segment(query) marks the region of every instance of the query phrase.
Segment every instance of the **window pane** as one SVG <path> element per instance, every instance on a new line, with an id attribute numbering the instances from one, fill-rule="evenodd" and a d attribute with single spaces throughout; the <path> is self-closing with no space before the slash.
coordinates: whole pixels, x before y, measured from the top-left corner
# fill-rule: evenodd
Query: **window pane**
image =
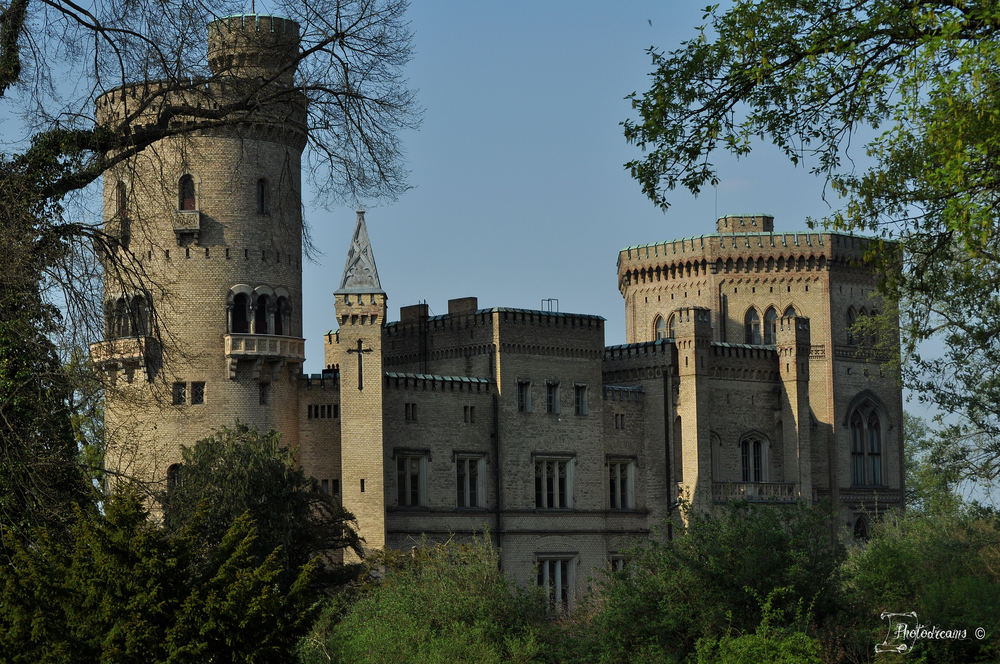
<path id="1" fill-rule="evenodd" d="M 566 506 L 567 504 L 566 462 L 557 462 L 558 474 L 558 503 L 554 506 L 562 508 Z"/>
<path id="2" fill-rule="evenodd" d="M 465 493 L 466 471 L 468 460 L 463 459 L 459 459 L 457 465 L 457 506 L 468 506 Z"/>
<path id="3" fill-rule="evenodd" d="M 479 459 L 467 459 L 468 466 L 469 488 L 469 496 L 468 507 L 474 507 L 480 506 L 478 494 Z"/>
<path id="4" fill-rule="evenodd" d="M 406 505 L 406 499 L 407 495 L 406 488 L 406 457 L 397 457 L 397 503 L 400 505 Z"/>
<path id="5" fill-rule="evenodd" d="M 544 498 L 543 483 L 544 463 L 540 461 L 535 463 L 535 485 L 536 507 L 545 507 Z"/>
<path id="6" fill-rule="evenodd" d="M 551 507 L 556 506 L 554 502 L 555 478 L 554 476 L 556 471 L 554 462 L 545 462 L 546 486 L 546 506 Z"/>

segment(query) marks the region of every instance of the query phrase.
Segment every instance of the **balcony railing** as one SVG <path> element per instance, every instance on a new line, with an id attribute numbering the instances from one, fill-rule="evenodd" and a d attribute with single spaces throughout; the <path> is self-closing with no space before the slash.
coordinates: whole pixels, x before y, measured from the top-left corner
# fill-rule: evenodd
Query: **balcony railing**
<path id="1" fill-rule="evenodd" d="M 143 364 L 149 355 L 155 341 L 152 337 L 131 337 L 108 340 L 95 343 L 90 345 L 90 351 L 91 361 L 99 365 L 111 363 L 126 364 L 130 363 Z"/>
<path id="2" fill-rule="evenodd" d="M 713 482 L 713 502 L 727 502 L 737 500 L 745 500 L 753 502 L 782 503 L 793 503 L 799 500 L 798 492 L 796 483 L 788 482 Z"/>
<path id="3" fill-rule="evenodd" d="M 284 360 L 292 362 L 299 362 L 304 361 L 304 339 L 300 338 L 272 335 L 244 334 L 226 334 L 225 339 L 225 353 L 227 358 L 240 359 L 265 359 Z"/>
<path id="4" fill-rule="evenodd" d="M 173 227 L 177 240 L 178 244 L 183 244 L 189 240 L 197 243 L 199 239 L 201 227 L 201 214 L 199 210 L 175 210 L 173 214 Z"/>

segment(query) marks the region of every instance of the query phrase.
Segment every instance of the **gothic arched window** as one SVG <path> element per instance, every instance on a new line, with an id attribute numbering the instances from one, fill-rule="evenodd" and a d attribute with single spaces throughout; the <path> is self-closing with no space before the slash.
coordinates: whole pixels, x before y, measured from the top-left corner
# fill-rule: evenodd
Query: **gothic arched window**
<path id="1" fill-rule="evenodd" d="M 745 315 L 744 321 L 745 331 L 745 343 L 755 345 L 760 345 L 762 340 L 761 335 L 760 317 L 755 309 L 751 308 Z"/>
<path id="2" fill-rule="evenodd" d="M 764 320 L 764 327 L 763 332 L 764 336 L 763 340 L 765 345 L 774 345 L 776 342 L 777 323 L 778 315 L 776 311 L 773 307 L 769 307 L 765 313 Z"/>
<path id="3" fill-rule="evenodd" d="M 189 174 L 184 174 L 179 181 L 179 192 L 178 209 L 183 210 L 197 210 L 195 192 L 195 186 L 193 177 Z"/>
<path id="4" fill-rule="evenodd" d="M 667 327 L 669 338 L 673 339 L 676 338 L 676 315 L 671 314 L 668 320 Z"/>
<path id="5" fill-rule="evenodd" d="M 793 305 L 789 305 L 785 310 L 783 314 L 783 318 L 792 317 L 796 317 L 797 313 Z"/>
<path id="6" fill-rule="evenodd" d="M 743 439 L 740 444 L 741 454 L 742 482 L 762 482 L 766 481 L 766 445 L 759 437 L 749 437 Z"/>
<path id="7" fill-rule="evenodd" d="M 659 340 L 667 338 L 667 328 L 665 320 L 661 316 L 657 316 L 654 323 L 654 327 L 655 339 Z"/>
<path id="8" fill-rule="evenodd" d="M 853 486 L 882 486 L 882 451 L 883 425 L 876 405 L 869 399 L 854 409 L 849 418 L 849 425 L 851 445 L 851 480 Z"/>

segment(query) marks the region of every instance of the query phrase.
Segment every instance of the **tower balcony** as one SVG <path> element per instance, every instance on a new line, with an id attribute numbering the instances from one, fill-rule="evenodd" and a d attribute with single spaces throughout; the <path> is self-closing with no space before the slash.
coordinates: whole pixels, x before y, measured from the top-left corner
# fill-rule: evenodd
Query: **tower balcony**
<path id="1" fill-rule="evenodd" d="M 713 502 L 720 503 L 742 500 L 751 502 L 772 503 L 797 503 L 800 499 L 798 485 L 793 482 L 712 482 Z"/>
<path id="2" fill-rule="evenodd" d="M 199 210 L 175 210 L 173 213 L 173 229 L 175 233 L 178 245 L 184 245 L 190 242 L 197 243 L 199 239 L 201 228 L 201 214 Z"/>
<path id="3" fill-rule="evenodd" d="M 305 339 L 301 338 L 276 335 L 267 335 L 239 333 L 241 334 L 226 334 L 224 338 L 228 375 L 231 380 L 235 380 L 237 367 L 240 362 L 252 362 L 254 366 L 254 377 L 259 380 L 263 367 L 268 364 L 276 378 L 281 369 L 290 364 L 299 365 L 304 362 Z"/>
<path id="4" fill-rule="evenodd" d="M 129 370 L 134 370 L 140 367 L 146 369 L 147 373 L 152 375 L 159 357 L 159 342 L 152 336 L 139 336 L 137 337 L 126 337 L 102 341 L 91 344 L 89 348 L 91 362 L 98 368 L 111 371 L 120 369 Z"/>

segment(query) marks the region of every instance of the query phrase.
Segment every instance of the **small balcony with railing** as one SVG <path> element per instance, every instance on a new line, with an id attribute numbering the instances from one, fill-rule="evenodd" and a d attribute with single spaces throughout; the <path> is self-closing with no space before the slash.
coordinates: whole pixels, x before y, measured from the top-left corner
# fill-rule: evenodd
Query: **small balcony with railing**
<path id="1" fill-rule="evenodd" d="M 305 358 L 305 339 L 296 337 L 247 333 L 231 333 L 224 336 L 225 350 L 230 379 L 235 379 L 237 366 L 241 362 L 253 362 L 255 378 L 259 378 L 260 371 L 268 364 L 275 373 L 288 364 L 301 365 Z"/>
<path id="2" fill-rule="evenodd" d="M 144 369 L 149 376 L 154 373 L 158 364 L 160 355 L 158 341 L 152 336 L 134 336 L 105 340 L 91 344 L 89 348 L 91 361 L 95 367 L 107 371 L 123 370 L 129 373 L 138 369 Z"/>

